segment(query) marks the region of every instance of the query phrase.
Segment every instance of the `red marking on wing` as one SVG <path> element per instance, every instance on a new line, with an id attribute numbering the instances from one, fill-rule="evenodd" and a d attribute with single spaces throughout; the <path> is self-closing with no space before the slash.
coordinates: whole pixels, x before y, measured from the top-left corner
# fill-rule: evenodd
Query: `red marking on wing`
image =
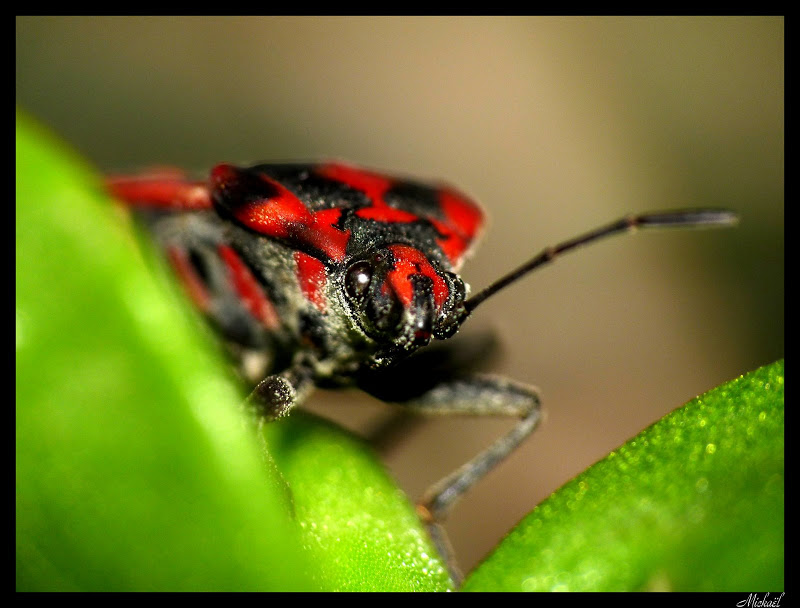
<path id="1" fill-rule="evenodd" d="M 321 176 L 338 181 L 364 193 L 371 202 L 371 206 L 359 209 L 354 214 L 359 217 L 385 223 L 409 223 L 421 219 L 416 214 L 390 207 L 383 198 L 386 192 L 395 184 L 396 180 L 371 172 L 341 164 L 324 164 L 317 169 L 317 173 Z"/>
<path id="2" fill-rule="evenodd" d="M 294 257 L 296 264 L 296 274 L 297 280 L 304 297 L 314 305 L 319 311 L 324 313 L 327 308 L 327 301 L 324 290 L 326 284 L 327 278 L 326 270 L 324 265 L 320 260 L 302 252 L 295 252 Z"/>
<path id="3" fill-rule="evenodd" d="M 280 323 L 278 315 L 272 303 L 249 269 L 234 250 L 230 246 L 219 244 L 218 249 L 219 254 L 229 270 L 234 288 L 251 315 L 262 323 L 267 329 L 277 329 Z"/>
<path id="4" fill-rule="evenodd" d="M 270 195 L 265 198 L 254 198 L 254 200 L 228 201 L 224 203 L 237 220 L 247 227 L 267 236 L 289 241 L 293 246 L 309 246 L 323 253 L 334 261 L 340 261 L 344 259 L 351 231 L 343 231 L 335 226 L 341 215 L 341 209 L 327 209 L 316 212 L 312 212 L 290 191 L 277 181 L 261 173 L 258 177 L 267 185 Z M 234 189 L 241 170 L 229 165 L 219 165 L 212 170 L 212 188 L 224 201 L 227 191 Z"/>
<path id="5" fill-rule="evenodd" d="M 173 169 L 165 169 L 132 176 L 111 176 L 107 178 L 106 182 L 110 191 L 114 196 L 123 200 L 129 205 L 134 206 L 158 208 L 170 210 L 192 210 L 207 209 L 212 206 L 209 190 L 205 182 L 188 180 L 181 171 Z"/>
<path id="6" fill-rule="evenodd" d="M 392 287 L 402 304 L 406 307 L 410 307 L 413 301 L 413 285 L 409 278 L 413 275 L 418 274 L 429 277 L 433 283 L 434 302 L 438 310 L 445 302 L 449 294 L 449 290 L 445 281 L 436 271 L 422 252 L 410 246 L 395 244 L 388 247 L 392 252 L 396 263 L 394 269 L 387 273 L 387 281 Z"/>
<path id="7" fill-rule="evenodd" d="M 177 275 L 197 308 L 203 313 L 207 313 L 210 308 L 210 295 L 204 283 L 193 267 L 184 249 L 172 246 L 166 249 L 167 256 Z"/>
<path id="8" fill-rule="evenodd" d="M 439 203 L 447 221 L 431 220 L 436 228 L 443 236 L 437 242 L 453 265 L 457 266 L 475 238 L 483 222 L 483 213 L 478 205 L 463 195 L 452 189 L 442 188 L 439 194 Z"/>
<path id="9" fill-rule="evenodd" d="M 466 239 L 473 239 L 477 234 L 483 222 L 484 217 L 483 212 L 479 206 L 471 200 L 462 194 L 450 188 L 444 188 L 440 190 L 440 204 L 445 215 L 450 223 L 460 235 Z"/>

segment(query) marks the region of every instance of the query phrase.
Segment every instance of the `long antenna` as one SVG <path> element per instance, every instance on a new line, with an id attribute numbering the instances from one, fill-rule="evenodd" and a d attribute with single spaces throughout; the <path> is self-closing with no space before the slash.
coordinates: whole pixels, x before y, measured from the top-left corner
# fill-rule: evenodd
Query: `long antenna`
<path id="1" fill-rule="evenodd" d="M 734 225 L 738 222 L 738 216 L 734 212 L 720 209 L 682 209 L 635 215 L 630 215 L 577 237 L 547 248 L 524 264 L 494 282 L 464 302 L 465 318 L 479 305 L 488 298 L 535 269 L 548 263 L 564 253 L 582 246 L 617 234 L 631 232 L 639 228 L 705 228 L 726 227 Z"/>

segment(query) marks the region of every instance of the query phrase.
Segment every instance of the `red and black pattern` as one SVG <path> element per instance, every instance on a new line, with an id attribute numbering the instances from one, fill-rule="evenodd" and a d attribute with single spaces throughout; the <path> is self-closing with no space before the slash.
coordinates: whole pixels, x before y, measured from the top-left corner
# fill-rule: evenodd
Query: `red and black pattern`
<path id="1" fill-rule="evenodd" d="M 134 207 L 146 210 L 151 222 L 166 223 L 163 216 L 191 215 L 207 226 L 219 227 L 207 248 L 190 242 L 197 238 L 174 228 L 165 244 L 169 259 L 197 307 L 212 318 L 227 336 L 253 345 L 266 342 L 265 334 L 277 334 L 291 325 L 294 338 L 284 336 L 281 343 L 307 343 L 312 332 L 326 354 L 338 349 L 324 338 L 335 315 L 344 316 L 371 342 L 377 338 L 382 344 L 373 345 L 373 363 L 386 364 L 401 355 L 428 343 L 433 337 L 446 338 L 457 328 L 454 314 L 467 291 L 454 273 L 479 235 L 484 216 L 477 204 L 450 187 L 438 187 L 393 177 L 339 163 L 314 164 L 261 164 L 246 169 L 223 163 L 213 168 L 207 182 L 192 180 L 179 170 L 161 169 L 136 176 L 109 178 L 110 190 Z M 331 294 L 332 282 L 342 282 L 350 267 L 369 264 L 371 291 L 364 299 L 344 297 L 344 304 Z M 212 286 L 208 269 L 200 273 L 199 261 L 207 267 L 219 267 L 225 279 Z M 293 275 L 292 285 L 275 281 L 280 265 Z M 263 248 L 271 246 L 269 261 L 260 258 Z M 297 305 L 297 293 L 307 305 Z"/>
<path id="2" fill-rule="evenodd" d="M 327 264 L 334 264 L 367 248 L 400 241 L 421 248 L 449 268 L 457 269 L 477 236 L 483 221 L 483 214 L 478 205 L 451 188 L 438 188 L 382 175 L 342 164 L 329 163 L 317 165 L 258 165 L 246 170 L 220 164 L 212 172 L 210 190 L 215 207 L 242 225 L 258 233 L 281 240 L 293 248 L 314 255 Z"/>

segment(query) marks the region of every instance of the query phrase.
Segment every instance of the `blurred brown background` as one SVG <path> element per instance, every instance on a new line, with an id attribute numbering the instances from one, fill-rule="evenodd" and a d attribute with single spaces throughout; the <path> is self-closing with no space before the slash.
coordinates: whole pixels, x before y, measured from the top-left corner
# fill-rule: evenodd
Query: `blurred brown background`
<path id="1" fill-rule="evenodd" d="M 653 233 L 619 238 L 570 255 L 486 303 L 463 330 L 495 329 L 505 348 L 495 371 L 541 387 L 548 418 L 539 432 L 457 506 L 447 525 L 463 567 L 470 569 L 516 521 L 561 484 L 660 417 L 705 390 L 783 355 L 784 315 L 784 21 L 776 18 L 22 18 L 16 24 L 17 103 L 66 138 L 104 171 L 164 163 L 205 170 L 216 162 L 339 158 L 395 172 L 447 180 L 482 201 L 491 219 L 477 255 L 464 267 L 463 276 L 476 290 L 545 246 L 632 211 L 685 206 L 721 205 L 739 211 L 743 221 L 735 231 Z M 509 420 L 430 420 L 385 457 L 388 465 L 412 498 L 510 427 Z M 356 429 L 380 417 L 386 408 L 359 394 L 319 393 L 309 406 Z"/>

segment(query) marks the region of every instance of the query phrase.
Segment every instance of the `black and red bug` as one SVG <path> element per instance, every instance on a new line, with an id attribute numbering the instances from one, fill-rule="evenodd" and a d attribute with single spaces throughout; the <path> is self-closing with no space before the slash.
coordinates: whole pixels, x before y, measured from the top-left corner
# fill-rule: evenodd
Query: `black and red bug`
<path id="1" fill-rule="evenodd" d="M 207 180 L 195 181 L 175 169 L 107 179 L 112 193 L 140 212 L 196 305 L 218 329 L 255 387 L 248 400 L 262 419 L 277 419 L 305 400 L 314 386 L 357 386 L 376 396 L 422 414 L 504 415 L 520 418 L 514 427 L 477 456 L 433 486 L 419 503 L 419 511 L 456 580 L 459 576 L 440 523 L 459 497 L 508 455 L 535 429 L 541 417 L 537 390 L 515 381 L 445 368 L 428 356 L 430 342 L 452 337 L 479 304 L 506 286 L 570 249 L 637 228 L 729 226 L 736 221 L 735 213 L 713 209 L 689 209 L 629 216 L 547 249 L 474 295 L 457 273 L 481 231 L 485 215 L 476 203 L 455 189 L 418 183 L 338 163 L 264 164 L 243 168 L 222 164 L 213 168 Z"/>

